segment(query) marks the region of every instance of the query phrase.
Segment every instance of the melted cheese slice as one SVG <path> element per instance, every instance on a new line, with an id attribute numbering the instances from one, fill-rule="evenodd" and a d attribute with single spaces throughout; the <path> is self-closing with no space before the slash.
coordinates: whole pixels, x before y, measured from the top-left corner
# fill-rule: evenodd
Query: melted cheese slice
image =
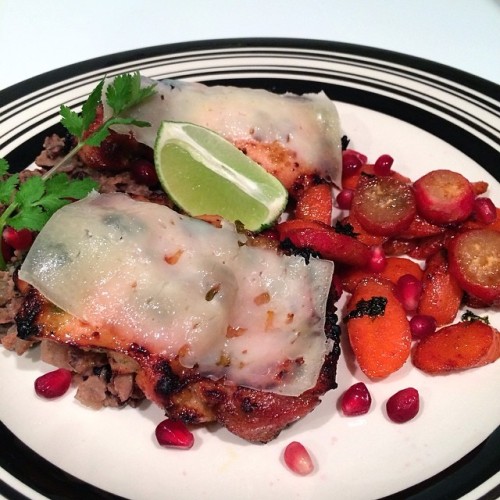
<path id="1" fill-rule="evenodd" d="M 217 379 L 223 376 L 240 385 L 287 395 L 298 395 L 315 386 L 322 365 L 331 345 L 324 332 L 326 302 L 333 273 L 333 263 L 313 258 L 307 266 L 301 257 L 277 255 L 274 251 L 245 245 L 245 238 L 229 224 L 216 228 L 205 222 L 181 215 L 164 206 L 135 201 L 123 194 L 93 195 L 60 209 L 49 221 L 36 239 L 20 270 L 20 277 L 38 289 L 49 301 L 96 328 L 114 331 L 117 347 L 135 344 L 170 359 L 178 355 L 184 367 L 196 367 L 202 375 Z"/>
<path id="2" fill-rule="evenodd" d="M 291 93 L 277 94 L 261 89 L 240 88 L 229 86 L 208 86 L 198 83 L 170 80 L 158 82 L 143 77 L 142 86 L 156 84 L 156 94 L 131 110 L 129 114 L 136 119 L 148 121 L 152 126 L 143 128 L 123 126 L 114 127 L 116 131 L 123 133 L 132 132 L 138 141 L 153 148 L 158 128 L 163 120 L 188 122 L 203 126 L 217 132 L 231 142 L 248 141 L 270 144 L 276 141 L 289 150 L 294 152 L 299 163 L 307 166 L 309 174 L 315 174 L 332 181 L 340 187 L 341 173 L 341 134 L 339 117 L 335 105 L 324 93 L 297 95 Z M 110 109 L 104 104 L 104 119 L 110 115 Z"/>

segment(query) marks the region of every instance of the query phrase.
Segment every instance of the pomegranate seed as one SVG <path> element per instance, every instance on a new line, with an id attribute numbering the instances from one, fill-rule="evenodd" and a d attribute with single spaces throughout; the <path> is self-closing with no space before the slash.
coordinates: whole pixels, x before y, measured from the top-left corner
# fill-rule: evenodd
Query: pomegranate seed
<path id="1" fill-rule="evenodd" d="M 495 221 L 497 217 L 497 213 L 496 208 L 491 199 L 486 197 L 475 198 L 473 211 L 476 219 L 481 222 L 485 224 L 489 224 Z"/>
<path id="2" fill-rule="evenodd" d="M 36 394 L 41 397 L 50 399 L 59 397 L 66 393 L 70 386 L 72 378 L 72 372 L 66 369 L 60 368 L 59 369 L 49 372 L 37 378 L 34 384 Z"/>
<path id="3" fill-rule="evenodd" d="M 158 442 L 161 446 L 173 447 L 183 449 L 190 449 L 194 443 L 194 435 L 191 433 L 183 422 L 175 420 L 166 419 L 156 426 L 155 434 Z"/>
<path id="4" fill-rule="evenodd" d="M 394 160 L 390 155 L 384 154 L 379 157 L 376 161 L 374 165 L 374 173 L 379 176 L 386 176 L 390 174 L 391 170 Z"/>
<path id="5" fill-rule="evenodd" d="M 410 327 L 411 335 L 414 340 L 421 340 L 426 337 L 433 333 L 436 329 L 437 325 L 436 320 L 433 316 L 425 315 L 416 315 L 411 318 L 410 323 Z"/>
<path id="6" fill-rule="evenodd" d="M 366 386 L 362 381 L 353 385 L 343 393 L 341 400 L 341 409 L 345 416 L 355 416 L 365 414 L 367 413 L 371 405 L 371 396 Z"/>
<path id="7" fill-rule="evenodd" d="M 354 194 L 354 190 L 348 189 L 344 189 L 337 195 L 336 199 L 338 207 L 342 210 L 349 210 L 351 207 Z"/>
<path id="8" fill-rule="evenodd" d="M 131 172 L 133 177 L 135 181 L 141 184 L 145 185 L 149 187 L 153 187 L 157 185 L 159 181 L 154 165 L 150 162 L 146 160 L 140 159 L 132 163 L 131 168 Z"/>
<path id="9" fill-rule="evenodd" d="M 3 234 L 3 238 L 8 245 L 14 249 L 22 251 L 26 250 L 32 245 L 33 239 L 33 233 L 29 229 L 25 229 L 16 230 L 9 226 L 4 229 Z"/>
<path id="10" fill-rule="evenodd" d="M 2 237 L 1 239 L 1 250 L 4 262 L 9 262 L 13 255 L 13 248 L 8 245 Z"/>
<path id="11" fill-rule="evenodd" d="M 372 272 L 377 273 L 381 272 L 385 269 L 387 262 L 384 250 L 383 250 L 382 246 L 376 245 L 371 248 L 371 255 L 370 260 L 368 264 L 368 269 Z"/>
<path id="12" fill-rule="evenodd" d="M 396 293 L 406 312 L 411 312 L 417 309 L 422 291 L 422 282 L 414 276 L 410 274 L 405 274 L 399 278 L 396 287 Z"/>
<path id="13" fill-rule="evenodd" d="M 393 422 L 400 423 L 406 422 L 414 418 L 417 414 L 419 410 L 419 394 L 417 390 L 411 387 L 399 391 L 389 398 L 386 404 L 387 415 Z"/>
<path id="14" fill-rule="evenodd" d="M 358 155 L 354 152 L 348 150 L 343 153 L 342 163 L 343 173 L 348 176 L 355 174 L 359 169 L 363 163 Z"/>
<path id="15" fill-rule="evenodd" d="M 301 475 L 308 475 L 313 471 L 314 467 L 311 457 L 307 450 L 301 443 L 294 441 L 287 445 L 284 452 L 284 461 L 288 468 L 295 473 Z"/>
<path id="16" fill-rule="evenodd" d="M 343 151 L 343 155 L 347 155 L 346 154 L 355 156 L 356 157 L 360 160 L 361 164 L 366 164 L 368 159 L 367 160 L 367 156 L 353 149 L 347 149 Z"/>

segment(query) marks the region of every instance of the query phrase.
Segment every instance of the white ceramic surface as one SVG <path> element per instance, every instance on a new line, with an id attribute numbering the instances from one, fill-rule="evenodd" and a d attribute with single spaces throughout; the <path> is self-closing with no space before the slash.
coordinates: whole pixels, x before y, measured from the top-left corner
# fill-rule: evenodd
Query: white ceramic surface
<path id="1" fill-rule="evenodd" d="M 0 350 L 0 421 L 39 455 L 78 478 L 104 490 L 130 499 L 187 498 L 292 499 L 371 499 L 393 494 L 427 479 L 451 465 L 487 438 L 500 423 L 499 363 L 449 376 L 429 377 L 407 364 L 400 371 L 381 382 L 369 382 L 354 365 L 346 343 L 338 371 L 338 389 L 327 394 L 319 408 L 266 445 L 258 446 L 243 442 L 222 428 L 196 429 L 196 445 L 189 451 L 161 449 L 154 441 L 154 427 L 162 418 L 161 410 L 149 404 L 137 409 L 91 411 L 76 403 L 71 392 L 57 401 L 43 401 L 33 394 L 33 379 L 50 368 L 37 360 L 36 351 L 22 357 Z M 343 59 L 341 53 L 313 48 L 265 48 L 222 50 L 189 51 L 176 60 L 156 56 L 139 58 L 132 64 L 152 77 L 181 76 L 196 80 L 231 81 L 235 78 L 262 79 L 264 87 L 276 78 L 284 85 L 298 85 L 304 92 L 318 82 L 331 92 L 354 88 L 360 91 L 354 96 L 348 93 L 338 103 L 343 129 L 352 141 L 350 146 L 367 154 L 371 159 L 388 152 L 396 159 L 394 168 L 414 179 L 426 171 L 439 167 L 458 169 L 470 179 L 490 182 L 490 196 L 500 205 L 500 184 L 477 161 L 434 133 L 415 125 L 411 109 L 428 112 L 429 126 L 436 118 L 448 130 L 457 125 L 483 147 L 498 151 L 498 102 L 480 92 L 432 73 L 364 54 L 362 50 Z M 61 102 L 79 104 L 101 74 L 121 71 L 126 65 L 121 63 L 113 67 L 82 71 L 82 78 L 74 76 L 18 99 L 2 109 L 7 120 L 0 126 L 3 148 L 0 157 L 19 149 L 32 136 L 58 121 L 53 113 Z M 401 426 L 390 422 L 384 412 L 384 402 L 397 390 L 411 386 L 418 388 L 423 405 L 417 418 Z M 373 405 L 367 416 L 344 418 L 337 409 L 339 395 L 356 380 L 366 382 L 373 396 Z M 282 453 L 285 445 L 297 439 L 311 450 L 317 470 L 309 477 L 296 477 L 283 466 Z M 31 498 L 39 498 L 5 471 L 0 471 L 0 479 Z M 372 109 L 383 97 L 397 114 L 410 113 L 400 118 Z M 492 324 L 500 329 L 500 313 L 488 311 Z"/>

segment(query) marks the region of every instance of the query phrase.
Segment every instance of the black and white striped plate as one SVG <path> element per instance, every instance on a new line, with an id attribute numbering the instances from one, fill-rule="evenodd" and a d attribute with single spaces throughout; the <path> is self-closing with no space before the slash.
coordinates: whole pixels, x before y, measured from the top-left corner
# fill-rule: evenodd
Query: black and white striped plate
<path id="1" fill-rule="evenodd" d="M 162 412 L 150 404 L 138 409 L 108 409 L 96 412 L 81 407 L 70 393 L 57 401 L 42 401 L 33 394 L 33 379 L 50 368 L 37 361 L 36 351 L 20 357 L 0 350 L 0 493 L 9 498 L 117 498 L 144 499 L 163 498 L 316 499 L 323 498 L 350 499 L 399 498 L 411 499 L 456 498 L 496 498 L 499 494 L 500 424 L 500 363 L 443 377 L 428 377 L 408 365 L 381 383 L 369 383 L 351 364 L 347 348 L 338 370 L 339 390 L 330 393 L 312 414 L 283 432 L 275 441 L 265 446 L 248 445 L 220 428 L 196 429 L 196 447 L 188 452 L 158 448 L 153 437 L 155 425 L 162 419 Z M 325 91 L 338 105 L 344 131 L 351 140 L 350 146 L 367 154 L 372 160 L 386 152 L 396 159 L 394 168 L 414 179 L 435 167 L 459 170 L 471 180 L 486 180 L 490 185 L 489 195 L 500 205 L 500 87 L 454 69 L 416 58 L 364 47 L 326 42 L 285 39 L 238 39 L 177 44 L 121 53 L 62 68 L 21 83 L 0 92 L 0 154 L 19 170 L 31 164 L 48 132 L 60 130 L 58 113 L 61 103 L 77 108 L 102 76 L 137 70 L 153 78 L 175 78 L 299 93 Z M 418 388 L 422 399 L 421 413 L 413 421 L 399 426 L 387 421 L 383 404 L 392 393 L 409 385 Z M 342 418 L 336 407 L 339 394 L 358 379 L 367 383 L 375 401 L 366 417 Z M 284 468 L 281 456 L 285 445 L 294 439 L 302 442 L 312 452 L 317 470 L 309 477 L 297 477 Z M 492 324 L 500 329 L 499 311 L 488 311 Z"/>

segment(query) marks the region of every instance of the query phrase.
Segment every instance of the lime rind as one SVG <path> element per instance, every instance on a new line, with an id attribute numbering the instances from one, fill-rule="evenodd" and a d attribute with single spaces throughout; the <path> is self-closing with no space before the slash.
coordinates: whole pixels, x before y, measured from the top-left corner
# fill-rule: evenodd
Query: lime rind
<path id="1" fill-rule="evenodd" d="M 155 148 L 155 164 L 163 188 L 184 211 L 191 215 L 201 215 L 207 213 L 214 213 L 234 222 L 238 219 L 248 230 L 255 231 L 262 230 L 276 220 L 286 207 L 288 193 L 282 184 L 262 167 L 249 158 L 228 141 L 211 130 L 190 123 L 166 121 L 159 128 Z"/>

